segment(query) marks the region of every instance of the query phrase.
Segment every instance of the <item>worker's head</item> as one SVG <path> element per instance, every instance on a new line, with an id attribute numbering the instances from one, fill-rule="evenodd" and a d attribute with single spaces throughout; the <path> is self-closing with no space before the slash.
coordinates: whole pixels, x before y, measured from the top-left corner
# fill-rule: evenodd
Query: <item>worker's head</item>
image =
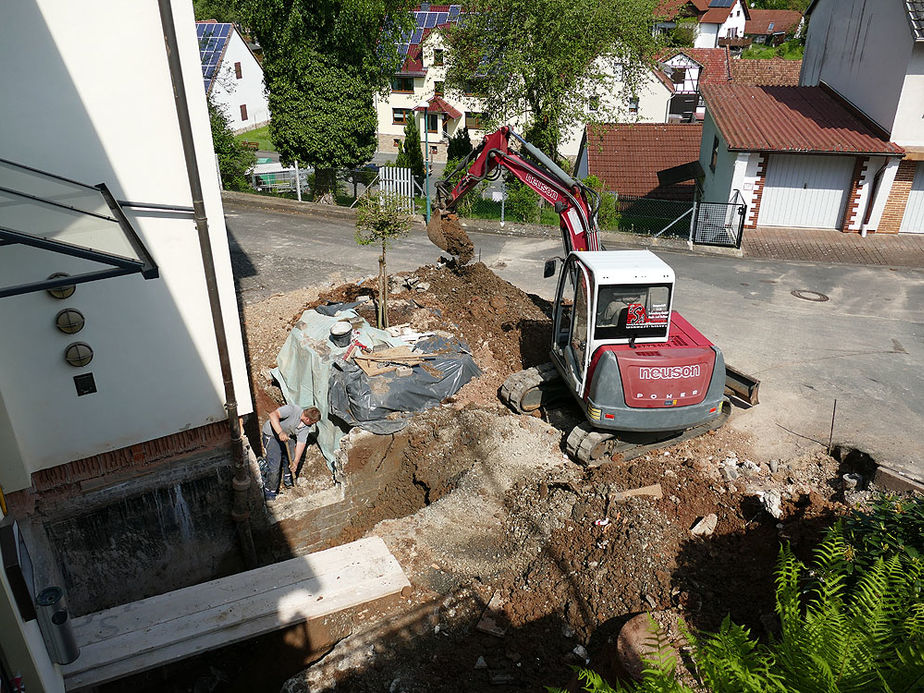
<path id="1" fill-rule="evenodd" d="M 314 407 L 308 407 L 302 411 L 301 418 L 302 422 L 308 425 L 312 425 L 320 421 L 321 416 L 318 408 Z"/>

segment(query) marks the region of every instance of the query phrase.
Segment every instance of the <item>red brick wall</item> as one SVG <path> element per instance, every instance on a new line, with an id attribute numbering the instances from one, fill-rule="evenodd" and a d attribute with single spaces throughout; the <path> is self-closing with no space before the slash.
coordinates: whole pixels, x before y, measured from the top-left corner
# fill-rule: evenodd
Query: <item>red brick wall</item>
<path id="1" fill-rule="evenodd" d="M 885 206 L 877 231 L 879 233 L 898 233 L 900 228 L 916 171 L 918 162 L 906 160 L 901 160 Z"/>
<path id="2" fill-rule="evenodd" d="M 859 233 L 861 229 L 851 229 L 850 226 L 855 220 L 860 204 L 861 182 L 869 162 L 869 157 L 856 157 L 851 180 L 851 185 L 847 199 L 846 208 L 843 220 L 841 227 L 841 231 L 847 233 Z"/>
<path id="3" fill-rule="evenodd" d="M 177 457 L 186 456 L 192 453 L 230 446 L 230 432 L 227 422 L 222 421 L 117 450 L 107 452 L 35 472 L 32 476 L 32 488 L 12 493 L 7 496 L 12 513 L 17 516 L 28 515 L 34 510 L 36 501 L 48 497 L 59 499 L 75 496 L 88 489 L 122 481 L 142 474 Z"/>
<path id="4" fill-rule="evenodd" d="M 762 152 L 759 156 L 757 174 L 754 184 L 753 197 L 753 203 L 747 220 L 745 224 L 745 228 L 753 229 L 757 227 L 761 202 L 765 183 L 768 155 Z"/>

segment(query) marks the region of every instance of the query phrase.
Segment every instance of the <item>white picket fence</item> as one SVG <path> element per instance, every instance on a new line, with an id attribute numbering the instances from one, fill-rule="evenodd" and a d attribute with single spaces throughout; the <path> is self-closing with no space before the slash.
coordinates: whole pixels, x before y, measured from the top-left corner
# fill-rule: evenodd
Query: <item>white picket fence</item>
<path id="1" fill-rule="evenodd" d="M 379 169 L 379 188 L 384 192 L 397 195 L 402 202 L 405 210 L 411 213 L 415 213 L 414 204 L 414 198 L 417 185 L 413 177 L 411 169 L 407 168 L 384 166 Z"/>

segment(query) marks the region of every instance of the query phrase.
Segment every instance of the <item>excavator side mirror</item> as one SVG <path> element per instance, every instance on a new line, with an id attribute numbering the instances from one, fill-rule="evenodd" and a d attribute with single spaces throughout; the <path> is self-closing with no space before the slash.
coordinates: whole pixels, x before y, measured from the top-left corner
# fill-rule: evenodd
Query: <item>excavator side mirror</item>
<path id="1" fill-rule="evenodd" d="M 557 266 L 557 258 L 551 258 L 553 259 L 546 260 L 544 264 L 543 274 L 543 278 L 548 278 L 554 276 L 556 272 Z"/>

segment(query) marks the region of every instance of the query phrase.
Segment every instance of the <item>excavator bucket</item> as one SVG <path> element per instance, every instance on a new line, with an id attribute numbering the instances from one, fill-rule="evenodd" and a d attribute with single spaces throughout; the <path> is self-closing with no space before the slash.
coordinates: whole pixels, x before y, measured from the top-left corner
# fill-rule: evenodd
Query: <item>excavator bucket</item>
<path id="1" fill-rule="evenodd" d="M 427 235 L 433 244 L 455 257 L 460 265 L 464 265 L 472 259 L 474 252 L 474 245 L 459 223 L 457 214 L 435 209 L 427 226 Z"/>

